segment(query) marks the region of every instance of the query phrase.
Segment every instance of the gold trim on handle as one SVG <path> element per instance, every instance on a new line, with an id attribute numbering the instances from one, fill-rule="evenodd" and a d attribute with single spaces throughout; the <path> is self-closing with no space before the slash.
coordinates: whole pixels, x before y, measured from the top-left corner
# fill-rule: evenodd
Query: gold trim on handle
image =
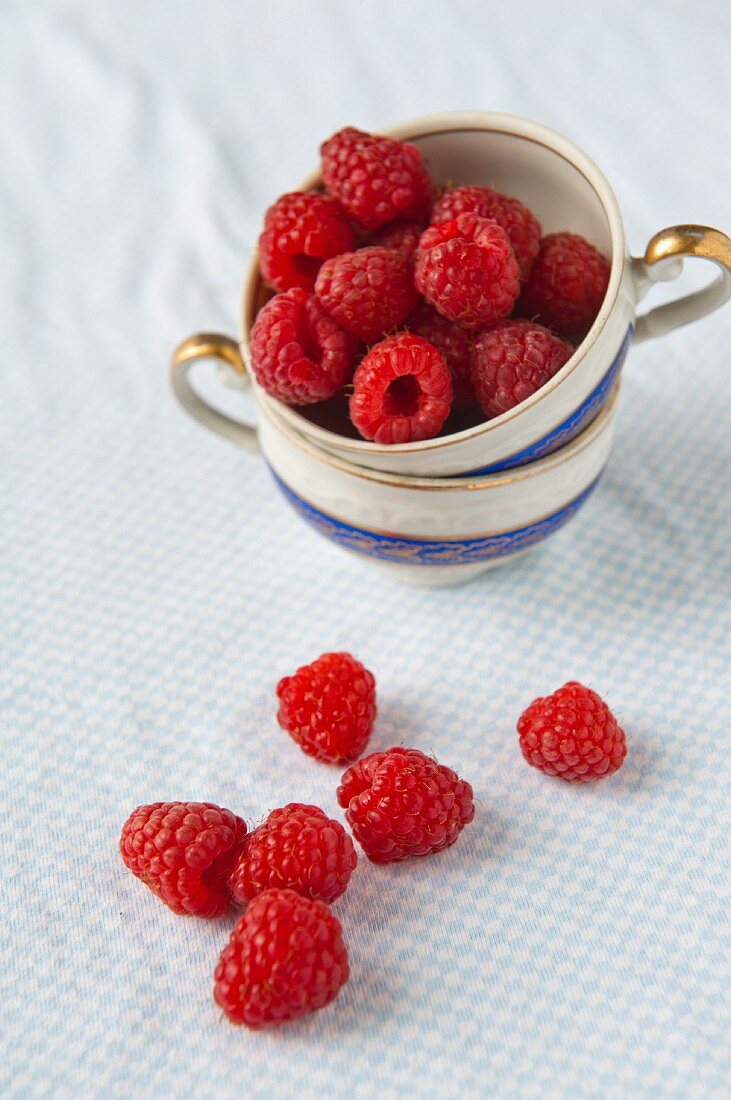
<path id="1" fill-rule="evenodd" d="M 247 372 L 238 343 L 230 337 L 220 334 L 203 332 L 192 335 L 181 342 L 174 351 L 172 357 L 172 366 L 202 358 L 216 358 L 224 361 L 240 374 L 246 376 Z"/>
<path id="2" fill-rule="evenodd" d="M 714 228 L 700 225 L 679 225 L 659 231 L 648 243 L 643 261 L 650 266 L 664 259 L 680 256 L 695 256 L 712 260 L 731 271 L 731 239 L 724 233 Z"/>
<path id="3" fill-rule="evenodd" d="M 170 378 L 172 389 L 181 406 L 195 419 L 209 429 L 236 443 L 250 452 L 258 452 L 257 433 L 255 427 L 229 416 L 206 401 L 196 390 L 191 383 L 189 375 L 198 361 L 205 358 L 217 359 L 232 367 L 237 374 L 248 383 L 249 378 L 238 343 L 230 337 L 214 333 L 198 333 L 184 339 L 172 353 Z"/>

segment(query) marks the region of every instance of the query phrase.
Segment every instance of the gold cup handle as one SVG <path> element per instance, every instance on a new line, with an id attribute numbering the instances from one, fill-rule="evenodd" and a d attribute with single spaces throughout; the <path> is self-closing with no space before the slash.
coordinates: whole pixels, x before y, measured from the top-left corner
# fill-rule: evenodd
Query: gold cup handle
<path id="1" fill-rule="evenodd" d="M 225 414 L 204 400 L 193 387 L 189 376 L 192 368 L 200 359 L 215 358 L 229 370 L 234 372 L 238 384 L 248 385 L 248 374 L 237 342 L 229 337 L 213 333 L 199 333 L 185 339 L 173 352 L 171 363 L 171 383 L 174 394 L 181 405 L 190 415 L 211 430 L 229 439 L 251 452 L 258 452 L 257 432 L 253 426 L 239 421 Z"/>
<path id="2" fill-rule="evenodd" d="M 724 304 L 731 296 L 731 239 L 719 230 L 701 225 L 679 225 L 663 229 L 651 239 L 642 258 L 634 258 L 633 265 L 638 300 L 642 298 L 653 283 L 678 278 L 683 270 L 683 259 L 693 256 L 712 261 L 719 267 L 719 274 L 708 286 L 650 310 L 637 318 L 634 336 L 635 342 L 657 336 L 702 317 Z"/>

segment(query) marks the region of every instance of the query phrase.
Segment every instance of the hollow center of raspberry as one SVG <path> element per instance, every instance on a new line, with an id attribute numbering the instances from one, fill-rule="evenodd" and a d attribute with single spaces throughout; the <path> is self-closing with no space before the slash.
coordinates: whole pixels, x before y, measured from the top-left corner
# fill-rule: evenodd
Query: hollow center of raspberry
<path id="1" fill-rule="evenodd" d="M 302 282 L 313 285 L 323 261 L 320 257 L 311 257 L 304 254 L 297 254 L 290 257 L 290 263 L 293 270 Z"/>
<path id="2" fill-rule="evenodd" d="M 320 366 L 323 355 L 323 349 L 313 332 L 307 324 L 303 324 L 299 326 L 298 336 L 300 346 L 305 357 L 315 364 Z"/>
<path id="3" fill-rule="evenodd" d="M 384 415 L 393 416 L 401 415 L 406 416 L 413 416 L 418 410 L 420 402 L 421 389 L 417 380 L 413 375 L 403 375 L 393 380 L 389 385 L 384 395 L 383 404 Z"/>

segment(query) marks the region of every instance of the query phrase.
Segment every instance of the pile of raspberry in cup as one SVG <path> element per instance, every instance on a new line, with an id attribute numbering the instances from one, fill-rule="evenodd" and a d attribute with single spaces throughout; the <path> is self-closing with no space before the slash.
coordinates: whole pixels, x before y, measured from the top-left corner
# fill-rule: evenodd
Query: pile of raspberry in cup
<path id="1" fill-rule="evenodd" d="M 544 235 L 537 217 L 519 200 L 480 185 L 435 187 L 419 150 L 413 144 L 346 127 L 321 146 L 321 176 L 325 190 L 286 193 L 268 209 L 259 243 L 261 276 L 274 293 L 258 313 L 251 332 L 251 367 L 258 384 L 269 394 L 292 406 L 308 406 L 347 396 L 350 421 L 362 438 L 381 444 L 400 444 L 433 438 L 470 422 L 496 418 L 529 398 L 561 369 L 593 324 L 606 292 L 610 271 L 607 259 L 583 237 L 566 231 Z"/>
<path id="2" fill-rule="evenodd" d="M 214 969 L 214 999 L 231 1022 L 257 1030 L 307 1015 L 331 1003 L 350 977 L 349 958 L 341 924 L 330 907 L 347 889 L 359 858 L 348 830 L 318 807 L 297 802 L 272 810 L 252 833 L 239 815 L 212 803 L 176 801 L 137 806 L 123 826 L 119 847 L 124 865 L 176 914 L 208 918 L 221 917 L 233 907 L 243 908 Z M 377 717 L 376 688 L 374 676 L 348 652 L 325 653 L 278 683 L 278 722 L 305 754 L 324 764 L 348 765 L 335 794 L 355 839 L 371 864 L 381 865 L 434 856 L 453 845 L 476 814 L 471 784 L 417 748 L 397 746 L 363 756 Z M 535 699 L 517 720 L 519 747 L 529 765 L 568 782 L 591 783 L 619 770 L 627 753 L 625 733 L 604 701 L 591 689 L 572 681 L 549 696 Z"/>

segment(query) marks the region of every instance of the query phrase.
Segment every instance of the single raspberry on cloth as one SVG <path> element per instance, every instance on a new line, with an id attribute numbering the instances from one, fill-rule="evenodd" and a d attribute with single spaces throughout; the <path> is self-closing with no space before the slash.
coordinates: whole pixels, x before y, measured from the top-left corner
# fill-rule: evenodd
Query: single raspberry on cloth
<path id="1" fill-rule="evenodd" d="M 368 241 L 370 245 L 389 248 L 401 253 L 408 259 L 414 259 L 418 244 L 424 229 L 422 223 L 412 222 L 400 222 L 395 224 L 388 224 L 375 232 Z"/>
<path id="2" fill-rule="evenodd" d="M 334 1000 L 349 977 L 348 955 L 340 924 L 326 903 L 308 899 L 288 889 L 269 889 L 255 898 L 237 923 L 215 969 L 214 998 L 232 1023 L 256 1030 L 298 1018 L 321 1009 Z"/>
<path id="3" fill-rule="evenodd" d="M 230 885 L 233 898 L 242 905 L 269 888 L 291 889 L 306 898 L 332 902 L 345 891 L 357 862 L 357 856 L 351 839 L 339 822 L 330 818 L 316 806 L 292 803 L 270 813 L 265 822 L 247 837 L 239 859 L 231 876 Z"/>
<path id="4" fill-rule="evenodd" d="M 350 400 L 350 415 L 353 423 L 363 437 L 381 444 L 405 443 L 431 438 L 439 432 L 450 412 L 453 394 L 451 376 L 443 356 L 434 346 L 421 337 L 402 332 L 373 346 L 357 367 L 353 380 L 354 390 Z"/>
<path id="5" fill-rule="evenodd" d="M 470 784 L 458 777 L 454 771 L 438 763 L 418 750 L 396 747 L 383 752 L 373 753 L 352 766 L 343 775 L 337 794 L 339 803 L 346 811 L 346 818 L 366 855 L 372 862 L 384 864 L 436 853 L 454 843 L 462 830 L 474 817 L 473 793 Z"/>
<path id="6" fill-rule="evenodd" d="M 225 913 L 229 902 L 228 881 L 231 871 L 239 856 L 247 831 L 246 823 L 228 810 L 211 803 L 183 802 L 159 802 L 137 807 L 125 823 L 120 840 L 120 852 L 126 867 L 175 913 L 211 918 Z"/>
<path id="7" fill-rule="evenodd" d="M 339 763 L 354 760 L 363 752 L 370 736 L 377 713 L 375 680 L 372 674 L 348 652 L 324 653 L 310 664 L 301 667 L 295 673 L 280 680 L 276 690 L 279 701 L 277 718 L 281 727 L 288 732 L 304 752 L 322 762 Z"/>
<path id="8" fill-rule="evenodd" d="M 259 239 L 260 269 L 263 277 L 271 286 L 281 292 L 299 286 L 311 293 L 314 289 L 315 279 L 323 260 L 355 248 L 355 234 L 342 207 L 328 196 L 315 192 L 292 192 L 282 196 L 266 211 L 264 229 Z"/>
<path id="9" fill-rule="evenodd" d="M 554 376 L 573 354 L 573 347 L 541 325 L 522 320 L 506 320 L 480 333 L 473 342 L 471 354 L 471 375 L 474 391 L 488 419 L 496 417 L 526 400 Z"/>
<path id="10" fill-rule="evenodd" d="M 272 297 L 260 311 L 252 327 L 250 341 L 251 365 L 255 378 L 267 393 L 289 404 L 304 405 L 324 400 L 336 394 L 352 377 L 355 355 L 355 342 L 338 324 L 316 297 L 298 287 Z"/>
<path id="11" fill-rule="evenodd" d="M 413 284 L 413 265 L 406 256 L 389 248 L 370 246 L 354 252 L 345 253 L 327 261 L 322 265 L 315 284 L 317 297 L 325 308 L 343 329 L 367 345 L 374 342 L 399 325 L 417 302 L 417 294 Z"/>
<path id="12" fill-rule="evenodd" d="M 421 301 L 407 319 L 406 326 L 409 331 L 425 339 L 441 353 L 452 376 L 454 403 L 455 407 L 473 404 L 476 400 L 471 379 L 470 353 L 473 333 L 442 315 L 429 303 Z"/>
<path id="13" fill-rule="evenodd" d="M 371 231 L 393 219 L 414 220 L 426 219 L 431 203 L 432 185 L 420 152 L 414 145 L 382 136 L 369 134 L 354 127 L 346 127 L 321 144 L 322 178 L 328 193 L 340 202 L 349 214 L 363 229 Z"/>
<path id="14" fill-rule="evenodd" d="M 534 700 L 519 718 L 517 726 L 521 750 L 528 763 L 549 775 L 571 782 L 592 782 L 612 774 L 621 767 L 627 752 L 625 733 L 606 704 L 597 693 L 577 682 L 569 682 L 550 695 Z"/>
<path id="15" fill-rule="evenodd" d="M 523 290 L 519 305 L 520 315 L 532 318 L 549 327 L 562 336 L 575 341 L 582 338 L 594 322 L 606 293 L 610 272 L 610 264 L 599 251 L 581 236 L 570 233 L 555 233 L 543 238 L 529 278 Z"/>
<path id="16" fill-rule="evenodd" d="M 421 237 L 417 253 L 415 284 L 420 293 L 445 316 L 468 328 L 492 324 L 508 316 L 512 310 L 520 289 L 518 264 L 505 231 L 494 221 L 471 214 L 461 214 L 456 219 L 429 227 Z"/>
<path id="17" fill-rule="evenodd" d="M 452 220 L 463 213 L 471 213 L 496 221 L 506 233 L 513 249 L 519 266 L 521 283 L 526 280 L 539 250 L 542 226 L 531 210 L 518 200 L 504 195 L 484 186 L 463 186 L 449 189 L 443 193 L 432 208 L 431 219 L 433 225 Z"/>

